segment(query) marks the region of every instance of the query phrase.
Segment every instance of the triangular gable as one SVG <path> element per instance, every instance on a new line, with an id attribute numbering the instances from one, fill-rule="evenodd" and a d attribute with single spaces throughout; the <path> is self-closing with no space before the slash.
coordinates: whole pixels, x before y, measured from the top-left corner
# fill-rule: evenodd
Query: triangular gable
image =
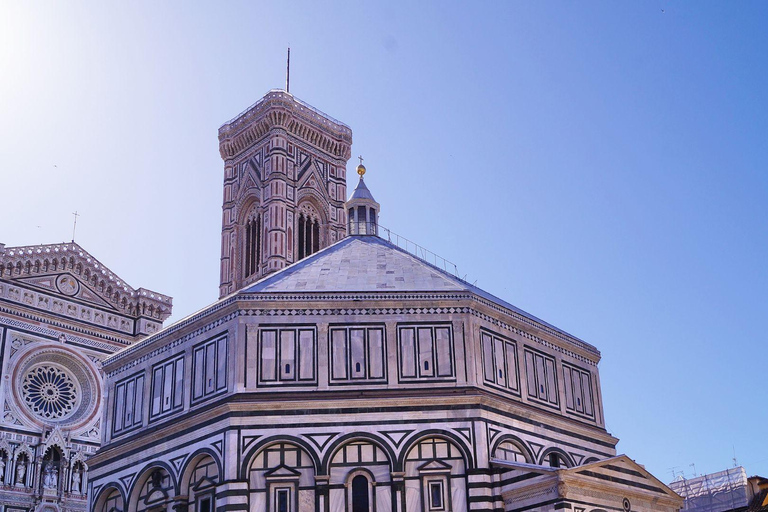
<path id="1" fill-rule="evenodd" d="M 434 459 L 423 464 L 417 468 L 418 471 L 423 472 L 437 472 L 450 471 L 452 466 L 440 460 Z"/>
<path id="2" fill-rule="evenodd" d="M 672 498 L 681 498 L 666 485 L 650 473 L 642 466 L 627 456 L 623 454 L 614 457 L 566 469 L 567 472 L 595 480 L 621 483 L 629 487 L 666 495 Z"/>
<path id="3" fill-rule="evenodd" d="M 245 172 L 242 178 L 239 186 L 240 194 L 252 188 L 261 189 L 263 188 L 259 170 L 252 161 L 244 163 Z"/>
<path id="4" fill-rule="evenodd" d="M 84 281 L 76 275 L 68 272 L 53 274 L 41 276 L 14 279 L 15 281 L 40 289 L 57 294 L 61 294 L 112 310 L 118 310 L 114 306 L 105 300 L 90 288 L 90 284 Z"/>
<path id="5" fill-rule="evenodd" d="M 164 321 L 172 312 L 172 299 L 167 296 L 141 288 L 136 289 L 130 286 L 75 242 L 66 243 L 19 247 L 0 247 L 0 266 L 3 278 L 22 285 L 40 289 L 114 310 L 119 310 L 131 316 L 153 316 Z"/>
<path id="6" fill-rule="evenodd" d="M 195 491 L 212 487 L 216 485 L 218 478 L 216 477 L 212 479 L 206 476 L 200 478 L 197 482 L 193 483 L 192 487 Z"/>
<path id="7" fill-rule="evenodd" d="M 261 174 L 260 165 L 256 159 L 252 158 L 246 163 L 247 175 L 254 185 L 260 189 L 262 188 Z M 260 154 L 256 157 L 260 159 Z"/>
<path id="8" fill-rule="evenodd" d="M 515 479 L 502 488 L 502 495 L 505 505 L 513 505 L 517 508 L 537 508 L 554 504 L 554 509 L 563 508 L 571 508 L 571 504 L 576 503 L 580 504 L 589 503 L 592 508 L 608 510 L 649 510 L 665 512 L 677 512 L 682 506 L 683 500 L 641 466 L 625 455 L 619 455 L 608 459 L 569 468 L 555 468 L 539 465 L 492 459 L 492 465 L 522 471 L 524 475 Z"/>
<path id="9" fill-rule="evenodd" d="M 307 169 L 302 171 L 296 188 L 299 190 L 307 188 L 313 189 L 323 194 L 326 192 L 324 185 L 325 181 L 316 166 L 307 163 Z"/>
<path id="10" fill-rule="evenodd" d="M 300 472 L 286 466 L 282 465 L 267 472 L 264 476 L 267 478 L 294 477 L 300 476 Z"/>

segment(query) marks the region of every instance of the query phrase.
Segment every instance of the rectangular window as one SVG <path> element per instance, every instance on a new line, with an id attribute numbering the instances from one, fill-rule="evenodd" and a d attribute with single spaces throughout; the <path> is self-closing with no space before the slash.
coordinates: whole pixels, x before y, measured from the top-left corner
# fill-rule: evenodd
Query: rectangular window
<path id="1" fill-rule="evenodd" d="M 517 346 L 514 341 L 496 334 L 489 331 L 481 330 L 481 340 L 483 363 L 483 377 L 486 384 L 519 394 L 519 378 L 517 360 Z M 536 390 L 535 381 L 529 384 L 531 390 Z"/>
<path id="2" fill-rule="evenodd" d="M 399 330 L 399 342 L 400 364 L 401 376 L 405 378 L 413 378 L 417 377 L 416 371 L 415 352 L 415 346 L 414 339 L 415 329 L 409 328 Z"/>
<path id="3" fill-rule="evenodd" d="M 559 402 L 558 393 L 557 375 L 555 369 L 555 359 L 543 353 L 526 348 L 524 352 L 526 372 L 526 378 L 528 385 L 528 394 L 529 398 L 546 403 L 548 405 L 557 406 Z"/>
<path id="4" fill-rule="evenodd" d="M 445 508 L 444 492 L 443 481 L 428 481 L 429 503 L 429 510 L 444 510 Z"/>
<path id="5" fill-rule="evenodd" d="M 273 381 L 277 379 L 276 362 L 277 347 L 276 342 L 276 331 L 262 331 L 261 336 L 261 364 L 260 369 L 261 379 L 265 381 Z"/>
<path id="6" fill-rule="evenodd" d="M 278 512 L 291 512 L 290 505 L 290 489 L 286 488 L 279 488 L 275 490 L 275 510 Z"/>
<path id="7" fill-rule="evenodd" d="M 212 498 L 209 496 L 199 498 L 198 503 L 197 512 L 213 512 L 212 502 Z"/>
<path id="8" fill-rule="evenodd" d="M 566 409 L 570 412 L 593 418 L 594 414 L 593 399 L 591 385 L 591 375 L 589 371 L 583 369 L 569 364 L 563 363 L 563 378 L 565 393 Z"/>
<path id="9" fill-rule="evenodd" d="M 331 359 L 332 369 L 331 380 L 347 380 L 347 365 L 346 338 L 347 332 L 343 329 L 336 329 L 331 331 Z"/>
<path id="10" fill-rule="evenodd" d="M 151 388 L 152 400 L 150 411 L 150 419 L 152 419 L 182 408 L 183 388 L 184 357 L 180 356 L 172 360 L 157 364 L 153 367 Z"/>
<path id="11" fill-rule="evenodd" d="M 350 354 L 351 358 L 350 362 L 351 372 L 352 379 L 366 379 L 366 360 L 365 337 L 365 330 L 361 329 L 350 329 Z"/>
<path id="12" fill-rule="evenodd" d="M 398 326 L 399 369 L 401 379 L 452 379 L 454 375 L 454 365 L 452 345 L 452 331 L 450 325 L 427 325 L 409 326 Z"/>
<path id="13" fill-rule="evenodd" d="M 332 326 L 329 331 L 331 358 L 330 383 L 345 383 L 367 381 L 382 381 L 386 380 L 385 361 L 384 326 Z"/>
<path id="14" fill-rule="evenodd" d="M 369 377 L 372 379 L 385 379 L 385 367 L 384 362 L 385 358 L 384 347 L 384 330 L 383 329 L 368 329 L 368 337 Z"/>
<path id="15" fill-rule="evenodd" d="M 260 329 L 259 344 L 260 361 L 259 383 L 264 384 L 273 384 L 294 382 L 301 383 L 310 383 L 316 380 L 315 364 L 316 358 L 316 333 L 314 328 L 292 327 L 269 327 Z"/>
<path id="16" fill-rule="evenodd" d="M 217 394 L 226 390 L 227 364 L 227 337 L 223 336 L 216 339 L 209 340 L 193 347 L 192 400 L 200 400 Z"/>
<path id="17" fill-rule="evenodd" d="M 142 415 L 144 383 L 144 374 L 142 373 L 128 378 L 118 382 L 115 387 L 115 399 L 113 411 L 113 434 L 116 435 L 132 430 L 141 426 L 142 422 Z"/>
<path id="18" fill-rule="evenodd" d="M 481 335 L 481 340 L 483 360 L 484 376 L 484 380 L 487 382 L 494 382 L 494 369 L 493 346 L 492 338 L 489 334 L 482 332 Z"/>
<path id="19" fill-rule="evenodd" d="M 434 331 L 435 335 L 435 349 L 437 373 L 438 377 L 452 377 L 453 371 L 450 329 L 443 327 L 436 327 Z"/>

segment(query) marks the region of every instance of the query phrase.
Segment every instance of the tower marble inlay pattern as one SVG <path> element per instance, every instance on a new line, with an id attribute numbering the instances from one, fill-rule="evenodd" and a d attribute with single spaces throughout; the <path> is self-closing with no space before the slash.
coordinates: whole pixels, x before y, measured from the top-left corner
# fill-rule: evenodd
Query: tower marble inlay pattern
<path id="1" fill-rule="evenodd" d="M 343 238 L 346 233 L 345 201 L 346 195 L 346 163 L 351 154 L 352 133 L 349 127 L 299 100 L 286 91 L 273 90 L 239 116 L 222 126 L 219 131 L 220 154 L 224 162 L 224 199 L 223 204 L 220 296 L 225 296 L 266 275 L 281 269 Z"/>

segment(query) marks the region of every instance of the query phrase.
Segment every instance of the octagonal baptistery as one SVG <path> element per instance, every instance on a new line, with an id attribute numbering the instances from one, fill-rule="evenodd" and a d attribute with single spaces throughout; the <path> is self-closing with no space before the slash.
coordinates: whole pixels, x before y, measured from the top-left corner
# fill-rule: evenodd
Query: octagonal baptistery
<path id="1" fill-rule="evenodd" d="M 597 363 L 600 355 L 594 347 L 425 262 L 376 235 L 351 236 L 226 298 L 110 358 L 104 364 L 109 392 L 105 447 L 91 460 L 93 511 L 180 510 L 338 511 L 516 510 L 516 491 L 578 467 L 609 459 L 625 479 L 648 480 L 638 468 L 622 468 L 614 455 L 617 440 L 604 430 Z M 603 492 L 588 498 L 590 502 L 621 507 L 623 496 Z M 552 504 L 563 487 L 547 485 L 538 493 Z M 624 492 L 653 494 L 641 484 Z M 611 475 L 594 481 L 607 485 Z"/>
<path id="2" fill-rule="evenodd" d="M 347 203 L 341 203 L 352 135 L 350 129 L 282 90 L 272 92 L 220 130 L 221 152 L 225 162 L 221 300 L 103 361 L 107 391 L 102 448 L 90 461 L 89 498 L 92 511 L 411 512 L 485 510 L 677 510 L 683 501 L 630 459 L 615 454 L 616 439 L 605 431 L 597 366 L 601 354 L 589 345 L 399 248 L 378 223 L 379 206 L 363 181 L 365 166 L 357 166 L 360 182 Z M 310 197 L 315 213 L 301 210 Z"/>

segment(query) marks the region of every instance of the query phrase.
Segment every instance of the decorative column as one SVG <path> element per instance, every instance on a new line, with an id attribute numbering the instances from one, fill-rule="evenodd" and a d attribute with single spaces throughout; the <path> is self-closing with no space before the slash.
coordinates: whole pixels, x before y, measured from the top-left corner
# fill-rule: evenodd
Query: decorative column
<path id="1" fill-rule="evenodd" d="M 405 488 L 405 472 L 391 472 L 391 479 L 392 483 L 391 487 L 392 491 L 392 512 L 404 512 Z"/>
<path id="2" fill-rule="evenodd" d="M 328 486 L 330 477 L 327 475 L 315 475 L 315 512 L 329 512 L 329 490 Z"/>

